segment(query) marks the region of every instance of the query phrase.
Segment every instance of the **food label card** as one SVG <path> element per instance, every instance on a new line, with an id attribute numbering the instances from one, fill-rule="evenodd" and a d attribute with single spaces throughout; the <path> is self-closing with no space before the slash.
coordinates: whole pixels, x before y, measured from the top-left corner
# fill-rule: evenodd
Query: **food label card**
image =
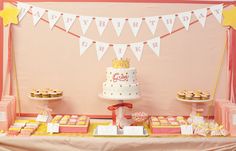
<path id="1" fill-rule="evenodd" d="M 48 120 L 48 116 L 47 115 L 43 115 L 39 114 L 36 119 L 36 121 L 41 122 L 46 122 Z"/>
<path id="2" fill-rule="evenodd" d="M 117 135 L 117 126 L 98 126 L 97 129 L 97 135 Z"/>
<path id="3" fill-rule="evenodd" d="M 50 133 L 59 133 L 59 124 L 57 123 L 48 123 L 47 126 L 47 132 Z"/>
<path id="4" fill-rule="evenodd" d="M 144 135 L 144 130 L 143 126 L 124 126 L 123 130 L 123 134 L 126 135 Z"/>
<path id="5" fill-rule="evenodd" d="M 193 129 L 192 125 L 181 125 L 181 134 L 184 135 L 193 135 Z"/>

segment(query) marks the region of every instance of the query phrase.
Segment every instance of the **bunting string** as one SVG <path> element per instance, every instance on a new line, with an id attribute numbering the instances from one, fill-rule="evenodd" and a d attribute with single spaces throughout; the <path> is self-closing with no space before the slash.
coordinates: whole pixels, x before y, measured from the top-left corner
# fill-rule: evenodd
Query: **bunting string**
<path id="1" fill-rule="evenodd" d="M 174 33 L 184 29 L 188 30 L 190 26 L 198 22 L 199 22 L 203 28 L 207 17 L 214 15 L 218 22 L 221 22 L 223 8 L 227 7 L 227 5 L 223 6 L 222 4 L 212 6 L 207 8 L 199 9 L 187 12 L 184 12 L 176 14 L 159 16 L 144 17 L 138 18 L 116 18 L 100 17 L 84 16 L 65 13 L 61 13 L 57 11 L 50 10 L 37 7 L 23 3 L 17 2 L 11 3 L 21 9 L 19 17 L 20 22 L 27 13 L 33 16 L 33 20 L 34 26 L 41 20 L 49 24 L 50 29 L 54 28 L 54 27 L 67 33 L 75 37 L 80 39 L 80 55 L 83 55 L 86 50 L 93 44 L 96 44 L 96 50 L 98 61 L 102 58 L 108 48 L 109 47 L 113 47 L 116 57 L 119 59 L 123 57 L 128 47 L 130 47 L 137 60 L 140 61 L 142 54 L 144 45 L 148 45 L 154 53 L 158 56 L 160 55 L 160 39 L 164 38 Z M 120 36 L 122 29 L 126 21 L 130 25 L 133 35 L 137 36 L 138 32 L 143 21 L 146 22 L 152 34 L 155 34 L 157 24 L 161 19 L 166 26 L 168 33 L 161 36 L 155 37 L 151 39 L 139 42 L 132 43 L 126 44 L 119 44 L 102 42 L 96 41 L 69 31 L 70 28 L 74 22 L 78 17 L 81 27 L 83 34 L 86 33 L 93 19 L 94 20 L 98 30 L 100 36 L 106 28 L 108 21 L 111 21 L 115 29 L 117 36 Z M 176 16 L 182 21 L 183 27 L 172 30 Z M 62 15 L 64 24 L 64 28 L 57 25 L 56 23 L 60 17 Z M 48 21 L 42 17 L 45 12 L 49 13 L 48 14 Z M 191 15 L 194 13 L 197 19 L 191 22 Z M 208 10 L 212 11 L 208 14 L 207 12 Z"/>

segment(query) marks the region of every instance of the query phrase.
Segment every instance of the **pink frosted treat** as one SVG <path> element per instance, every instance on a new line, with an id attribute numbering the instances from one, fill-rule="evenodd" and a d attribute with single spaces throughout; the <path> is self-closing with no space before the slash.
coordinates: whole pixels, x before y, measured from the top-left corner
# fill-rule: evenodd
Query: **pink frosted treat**
<path id="1" fill-rule="evenodd" d="M 147 120 L 148 116 L 148 114 L 144 112 L 136 112 L 132 114 L 132 118 L 135 122 L 139 123 L 144 122 Z"/>

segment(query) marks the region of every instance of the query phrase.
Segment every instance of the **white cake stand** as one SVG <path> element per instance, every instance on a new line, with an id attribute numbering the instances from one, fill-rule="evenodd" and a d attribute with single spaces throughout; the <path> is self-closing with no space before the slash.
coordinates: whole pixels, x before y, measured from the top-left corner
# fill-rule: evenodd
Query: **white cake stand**
<path id="1" fill-rule="evenodd" d="M 117 111 L 118 113 L 116 117 L 116 125 L 119 127 L 127 126 L 130 125 L 127 120 L 128 119 L 124 118 L 124 112 L 123 107 L 119 107 Z M 101 94 L 99 94 L 99 97 L 103 99 L 114 101 L 118 101 L 120 103 L 124 103 L 124 101 L 132 100 L 136 100 L 140 98 L 140 96 L 130 97 L 108 97 L 104 96 Z"/>
<path id="2" fill-rule="evenodd" d="M 212 101 L 212 99 L 211 98 L 206 100 L 190 100 L 184 99 L 177 97 L 176 98 L 177 100 L 183 102 L 191 103 L 192 105 L 192 110 L 190 115 L 194 115 L 192 116 L 196 115 L 198 107 L 198 104 L 205 103 Z"/>
<path id="3" fill-rule="evenodd" d="M 63 96 L 58 97 L 46 98 L 41 98 L 28 96 L 28 97 L 30 100 L 40 102 L 40 105 L 38 107 L 41 113 L 42 112 L 47 113 L 48 118 L 47 122 L 50 122 L 52 118 L 51 111 L 52 113 L 52 109 L 48 107 L 50 106 L 48 105 L 50 101 L 58 101 L 64 98 L 63 97 Z"/>

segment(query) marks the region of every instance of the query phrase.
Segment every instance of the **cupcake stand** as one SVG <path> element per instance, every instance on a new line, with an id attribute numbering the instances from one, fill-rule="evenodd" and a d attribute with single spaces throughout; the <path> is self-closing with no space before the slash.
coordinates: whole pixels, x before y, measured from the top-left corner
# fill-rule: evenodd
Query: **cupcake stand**
<path id="1" fill-rule="evenodd" d="M 184 99 L 177 97 L 176 98 L 177 100 L 183 102 L 191 103 L 192 107 L 192 110 L 190 114 L 189 119 L 193 119 L 192 120 L 196 118 L 196 117 L 200 117 L 202 113 L 204 110 L 205 109 L 199 108 L 200 104 L 206 103 L 212 101 L 212 100 L 211 98 L 206 100 L 192 100 Z"/>
<path id="2" fill-rule="evenodd" d="M 130 126 L 132 124 L 131 121 L 126 118 L 124 112 L 124 107 L 126 107 L 130 109 L 132 109 L 132 104 L 130 103 L 126 103 L 123 101 L 127 101 L 136 100 L 140 98 L 140 96 L 134 97 L 124 97 L 118 98 L 106 97 L 101 94 L 98 96 L 103 99 L 108 100 L 119 102 L 119 103 L 108 107 L 107 109 L 111 111 L 112 111 L 112 125 L 117 127 L 118 128 L 117 135 L 105 135 L 108 136 L 148 136 L 148 132 L 143 127 L 143 134 L 139 135 L 128 135 L 124 134 L 123 130 L 125 126 Z M 94 134 L 94 136 L 102 136 L 97 134 L 97 129 L 95 129 Z M 116 113 L 117 111 L 117 115 Z"/>
<path id="3" fill-rule="evenodd" d="M 53 109 L 49 108 L 49 102 L 54 101 L 58 101 L 62 99 L 63 97 L 64 96 L 49 98 L 43 98 L 33 97 L 29 96 L 29 99 L 33 101 L 37 101 L 39 104 L 38 109 L 40 110 L 36 119 L 37 121 L 42 122 L 50 122 L 52 120 L 52 116 L 51 115 L 52 110 Z"/>

